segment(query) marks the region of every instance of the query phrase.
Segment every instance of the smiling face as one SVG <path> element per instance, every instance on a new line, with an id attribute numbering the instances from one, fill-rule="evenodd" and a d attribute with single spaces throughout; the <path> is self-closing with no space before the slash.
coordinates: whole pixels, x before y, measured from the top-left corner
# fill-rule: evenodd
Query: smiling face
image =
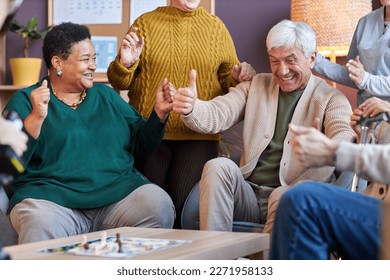
<path id="1" fill-rule="evenodd" d="M 297 90 L 301 90 L 305 88 L 310 78 L 311 74 L 311 70 L 314 66 L 316 53 L 314 53 L 308 58 L 305 57 L 301 50 L 294 48 L 277 47 L 273 48 L 269 51 L 269 58 L 272 72 L 274 77 L 284 92 L 292 92 Z"/>
<path id="2" fill-rule="evenodd" d="M 199 6 L 200 2 L 200 0 L 171 0 L 170 2 L 170 6 L 179 9 L 184 12 L 190 12 L 194 10 Z"/>
<path id="3" fill-rule="evenodd" d="M 71 49 L 71 53 L 67 59 L 61 61 L 61 69 L 63 73 L 61 80 L 74 88 L 71 90 L 75 92 L 84 90 L 93 87 L 93 75 L 96 69 L 96 54 L 92 42 L 88 38 L 73 45 Z"/>

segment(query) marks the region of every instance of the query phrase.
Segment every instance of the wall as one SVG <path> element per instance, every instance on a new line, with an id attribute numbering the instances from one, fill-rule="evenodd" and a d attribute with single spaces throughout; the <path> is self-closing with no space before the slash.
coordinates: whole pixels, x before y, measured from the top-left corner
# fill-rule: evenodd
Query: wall
<path id="1" fill-rule="evenodd" d="M 265 48 L 265 36 L 270 27 L 283 18 L 289 18 L 290 0 L 215 0 L 215 12 L 225 23 L 232 35 L 240 60 L 250 62 L 258 72 L 269 71 L 267 55 Z M 37 15 L 39 19 L 39 29 L 47 24 L 47 0 L 25 0 L 15 17 L 22 23 L 34 15 Z M 6 48 L 7 56 L 7 69 L 9 69 L 9 65 L 8 61 L 10 57 L 17 57 L 22 53 L 23 43 L 21 37 L 11 33 L 7 33 L 7 40 Z M 42 40 L 31 43 L 31 57 L 41 57 L 41 52 Z M 7 84 L 12 84 L 12 79 L 11 74 L 7 70 L 6 80 Z M 41 72 L 41 77 L 44 76 L 47 70 L 44 66 Z"/>
<path id="2" fill-rule="evenodd" d="M 276 23 L 282 19 L 290 17 L 290 0 L 215 0 L 215 12 L 224 22 L 231 33 L 235 44 L 238 55 L 241 61 L 245 61 L 251 64 L 259 72 L 270 72 L 265 43 L 266 35 L 269 29 Z M 39 29 L 47 25 L 47 0 L 25 0 L 15 18 L 24 23 L 35 14 L 39 19 Z M 11 33 L 7 33 L 6 42 L 6 68 L 9 69 L 9 57 L 19 57 L 23 48 L 23 42 L 20 36 Z M 32 57 L 41 57 L 42 40 L 32 42 L 30 49 L 30 53 Z M 338 86 L 347 96 L 354 107 L 356 103 L 354 95 L 356 91 L 350 88 L 342 86 Z M 11 85 L 12 79 L 10 71 L 6 71 L 6 83 Z M 381 6 L 380 0 L 373 0 L 373 8 L 375 9 Z M 43 66 L 41 72 L 41 77 L 45 76 L 47 69 Z M 345 64 L 345 60 L 339 59 L 339 63 Z"/>
<path id="3" fill-rule="evenodd" d="M 215 12 L 224 22 L 232 35 L 236 48 L 240 60 L 250 62 L 258 72 L 269 72 L 269 66 L 265 44 L 266 35 L 269 29 L 275 24 L 282 19 L 290 17 L 290 0 L 215 0 Z M 39 29 L 47 25 L 47 0 L 25 0 L 15 17 L 24 24 L 32 15 L 37 15 L 39 19 Z M 20 36 L 11 33 L 7 33 L 7 42 L 6 46 L 7 58 L 7 69 L 9 69 L 9 58 L 20 56 L 23 48 L 23 42 Z M 34 57 L 41 57 L 41 52 L 42 40 L 32 42 L 30 54 Z M 7 70 L 6 80 L 8 85 L 12 83 L 11 73 Z M 373 8 L 381 7 L 380 0 L 373 0 Z M 41 76 L 45 76 L 46 69 L 44 66 L 41 72 Z"/>
<path id="4" fill-rule="evenodd" d="M 215 7 L 215 14 L 220 17 L 229 30 L 235 43 L 238 55 L 240 60 L 248 62 L 259 72 L 270 72 L 267 53 L 265 45 L 266 35 L 271 27 L 281 20 L 290 17 L 290 0 L 216 0 Z"/>

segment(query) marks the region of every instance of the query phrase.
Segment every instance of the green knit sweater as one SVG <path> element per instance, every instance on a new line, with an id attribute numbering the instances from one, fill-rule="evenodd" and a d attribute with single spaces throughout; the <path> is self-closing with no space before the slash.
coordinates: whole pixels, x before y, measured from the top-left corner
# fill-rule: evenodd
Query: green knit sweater
<path id="1" fill-rule="evenodd" d="M 239 62 L 231 36 L 222 21 L 209 13 L 202 6 L 191 12 L 184 13 L 178 9 L 170 7 L 160 7 L 139 17 L 132 25 L 139 28 L 139 36 L 145 37 L 145 43 L 139 60 L 129 68 L 126 68 L 119 63 L 120 57 L 120 50 L 115 60 L 108 67 L 108 80 L 116 90 L 129 90 L 128 96 L 131 104 L 145 117 L 149 116 L 155 100 L 155 91 L 165 76 L 177 88 L 188 86 L 188 74 L 191 69 L 195 69 L 197 73 L 197 81 L 198 99 L 207 100 L 227 92 L 229 88 L 237 83 L 231 75 L 232 67 Z M 209 135 L 196 133 L 185 126 L 177 114 L 171 113 L 166 129 L 164 139 L 171 140 L 214 140 L 219 139 L 219 135 Z"/>
<path id="2" fill-rule="evenodd" d="M 110 87 L 100 84 L 95 84 L 92 88 L 88 89 L 86 98 L 75 110 L 65 105 L 51 94 L 47 116 L 43 124 L 40 136 L 36 139 L 30 137 L 28 144 L 28 149 L 24 154 L 26 168 L 25 172 L 15 178 L 13 183 L 15 190 L 10 202 L 9 212 L 16 203 L 26 198 L 32 198 L 49 200 L 68 208 L 94 208 L 110 204 L 121 200 L 138 187 L 148 182 L 134 169 L 134 155 L 140 153 L 151 153 L 160 143 L 164 130 L 164 124 L 160 122 L 154 111 L 147 121 L 130 106 Z M 38 87 L 42 83 L 37 84 L 19 91 L 15 93 L 7 105 L 6 109 L 16 111 L 24 119 L 31 111 L 30 95 L 32 90 Z"/>

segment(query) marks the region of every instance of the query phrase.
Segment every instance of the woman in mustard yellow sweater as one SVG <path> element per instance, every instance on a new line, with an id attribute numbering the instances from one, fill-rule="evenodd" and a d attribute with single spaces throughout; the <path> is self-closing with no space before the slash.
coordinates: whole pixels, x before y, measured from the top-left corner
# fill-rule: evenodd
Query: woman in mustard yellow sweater
<path id="1" fill-rule="evenodd" d="M 229 87 L 234 86 L 239 82 L 251 79 L 255 74 L 254 69 L 248 64 L 244 62 L 239 64 L 233 41 L 227 29 L 220 19 L 206 11 L 203 7 L 198 7 L 201 0 L 171 0 L 168 7 L 160 7 L 151 12 L 141 15 L 130 28 L 122 42 L 118 55 L 108 68 L 108 80 L 116 90 L 128 90 L 129 103 L 137 109 L 143 116 L 148 117 L 153 109 L 155 89 L 165 76 L 171 84 L 172 94 L 176 93 L 174 88 L 185 87 L 188 83 L 188 74 L 191 69 L 196 69 L 198 77 L 198 98 L 202 100 L 208 100 L 228 92 Z M 137 167 L 142 171 L 147 178 L 165 189 L 172 198 L 176 208 L 176 220 L 175 227 L 180 228 L 180 221 L 181 209 L 188 194 L 194 185 L 200 178 L 204 164 L 209 160 L 218 156 L 219 134 L 211 135 L 199 134 L 186 127 L 178 115 L 172 112 L 169 117 L 163 142 L 155 153 L 147 158 L 138 159 Z"/>

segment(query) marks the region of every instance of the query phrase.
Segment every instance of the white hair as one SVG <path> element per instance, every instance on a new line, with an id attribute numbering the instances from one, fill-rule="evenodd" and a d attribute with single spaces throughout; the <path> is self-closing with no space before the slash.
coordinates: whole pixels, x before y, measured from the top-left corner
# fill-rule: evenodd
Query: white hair
<path id="1" fill-rule="evenodd" d="M 299 21 L 293 21 L 284 19 L 271 28 L 267 36 L 266 41 L 267 50 L 269 51 L 273 48 L 284 47 L 288 48 L 293 47 L 300 49 L 306 58 L 309 58 L 316 50 L 316 37 L 315 33 L 311 27 L 307 23 Z"/>

